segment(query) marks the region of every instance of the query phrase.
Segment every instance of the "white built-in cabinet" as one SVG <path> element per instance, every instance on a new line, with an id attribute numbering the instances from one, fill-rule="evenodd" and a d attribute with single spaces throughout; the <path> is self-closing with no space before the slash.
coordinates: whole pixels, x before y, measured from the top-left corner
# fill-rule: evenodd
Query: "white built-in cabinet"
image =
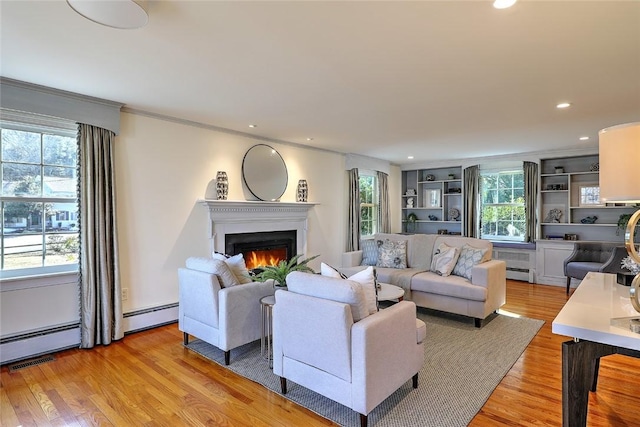
<path id="1" fill-rule="evenodd" d="M 456 234 L 462 234 L 463 202 L 462 167 L 447 167 L 442 168 L 415 169 L 402 171 L 402 209 L 403 231 L 409 233 L 418 233 L 435 234 L 439 233 Z M 416 217 L 415 221 L 410 219 Z"/>

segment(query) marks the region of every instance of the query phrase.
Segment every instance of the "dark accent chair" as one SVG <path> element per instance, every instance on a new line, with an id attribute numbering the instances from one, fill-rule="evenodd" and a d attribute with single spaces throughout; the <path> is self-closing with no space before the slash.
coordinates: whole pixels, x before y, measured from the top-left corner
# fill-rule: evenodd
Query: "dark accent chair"
<path id="1" fill-rule="evenodd" d="M 564 262 L 564 271 L 566 278 L 566 292 L 568 296 L 572 278 L 582 280 L 588 272 L 603 272 L 605 265 L 610 265 L 615 247 L 619 246 L 619 243 L 597 242 L 576 242 L 572 253 Z"/>

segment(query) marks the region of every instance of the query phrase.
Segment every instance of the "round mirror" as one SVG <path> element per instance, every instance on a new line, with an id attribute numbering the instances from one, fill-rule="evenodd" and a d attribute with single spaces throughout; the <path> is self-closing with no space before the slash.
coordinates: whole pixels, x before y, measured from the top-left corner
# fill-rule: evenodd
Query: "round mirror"
<path id="1" fill-rule="evenodd" d="M 277 201 L 284 193 L 286 189 L 288 178 L 287 168 L 284 161 L 278 152 L 270 146 L 263 144 L 259 144 L 250 148 L 245 155 L 243 160 L 242 169 L 243 179 L 247 187 L 253 196 L 262 201 Z"/>

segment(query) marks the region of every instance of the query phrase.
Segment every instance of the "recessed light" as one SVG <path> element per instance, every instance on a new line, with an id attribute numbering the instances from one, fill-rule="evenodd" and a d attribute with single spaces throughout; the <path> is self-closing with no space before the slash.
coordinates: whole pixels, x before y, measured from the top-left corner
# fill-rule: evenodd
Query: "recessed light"
<path id="1" fill-rule="evenodd" d="M 309 137 L 305 139 L 308 141 L 311 141 L 315 138 Z"/>
<path id="2" fill-rule="evenodd" d="M 409 156 L 406 158 L 410 159 L 414 159 L 414 156 Z"/>
<path id="3" fill-rule="evenodd" d="M 249 124 L 249 127 L 252 128 L 257 128 L 257 125 L 253 124 Z"/>
<path id="4" fill-rule="evenodd" d="M 579 138 L 579 140 L 584 141 L 591 139 L 588 137 L 590 136 L 583 136 Z"/>
<path id="5" fill-rule="evenodd" d="M 571 105 L 571 104 L 567 102 L 565 102 L 557 104 L 556 108 L 560 109 L 564 109 L 570 107 Z"/>
<path id="6" fill-rule="evenodd" d="M 508 8 L 512 6 L 516 3 L 517 0 L 495 0 L 493 4 L 493 7 L 497 9 L 503 9 Z"/>

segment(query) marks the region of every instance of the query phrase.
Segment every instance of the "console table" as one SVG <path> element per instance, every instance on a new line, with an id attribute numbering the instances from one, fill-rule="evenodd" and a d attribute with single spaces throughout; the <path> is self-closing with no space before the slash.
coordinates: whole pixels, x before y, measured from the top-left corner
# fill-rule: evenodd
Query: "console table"
<path id="1" fill-rule="evenodd" d="M 563 427 L 586 426 L 589 391 L 596 391 L 600 357 L 618 354 L 634 357 L 640 357 L 640 333 L 631 332 L 628 321 L 632 318 L 639 318 L 640 314 L 633 309 L 629 297 L 629 287 L 617 284 L 615 274 L 595 273 L 588 273 L 555 319 L 552 324 L 552 333 L 573 337 L 574 340 L 562 343 L 562 403 Z"/>

